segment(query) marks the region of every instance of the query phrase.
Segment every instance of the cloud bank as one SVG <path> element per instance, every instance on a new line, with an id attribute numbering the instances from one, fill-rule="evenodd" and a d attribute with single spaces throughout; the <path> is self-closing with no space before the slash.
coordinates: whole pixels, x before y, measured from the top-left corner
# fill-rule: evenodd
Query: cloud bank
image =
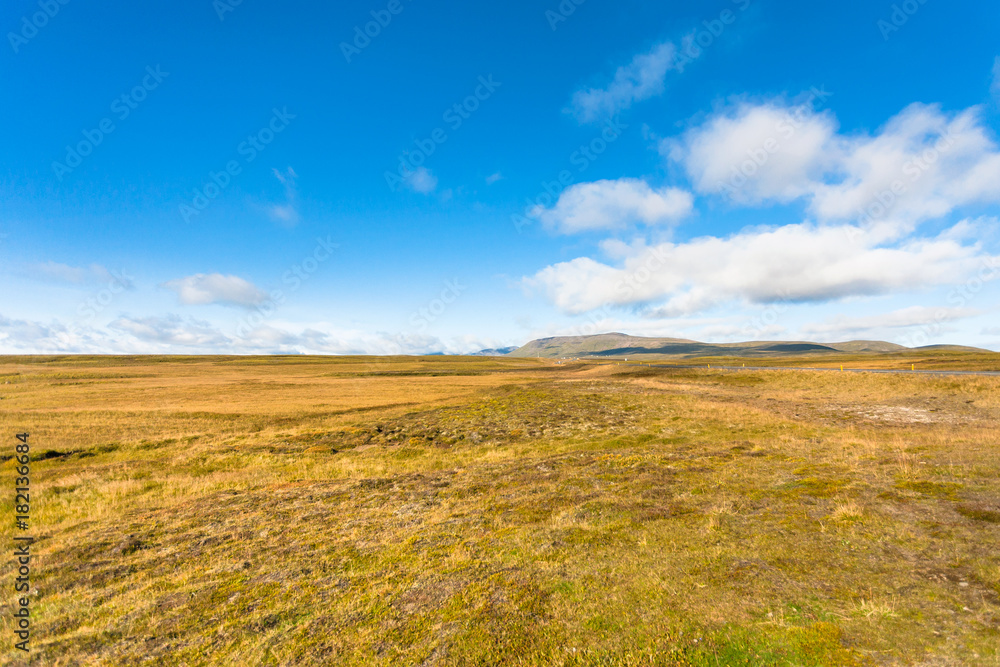
<path id="1" fill-rule="evenodd" d="M 754 104 L 741 102 L 725 107 L 677 137 L 663 141 L 659 149 L 686 174 L 695 193 L 738 209 L 804 203 L 806 219 L 791 225 L 749 227 L 728 236 L 705 236 L 681 243 L 603 242 L 603 252 L 614 262 L 586 256 L 548 266 L 521 281 L 528 290 L 541 293 L 566 314 L 579 314 L 603 307 L 636 307 L 658 317 L 689 315 L 723 304 L 812 303 L 904 292 L 960 283 L 985 270 L 993 276 L 1000 259 L 983 250 L 982 241 L 998 227 L 995 218 L 980 218 L 947 223 L 946 217 L 967 206 L 1000 203 L 1000 150 L 982 122 L 979 107 L 948 114 L 935 105 L 912 104 L 873 133 L 841 134 L 834 114 L 773 100 Z M 692 209 L 692 197 L 680 188 L 654 190 L 642 181 L 626 179 L 580 185 L 566 191 L 553 208 L 539 211 L 539 218 L 561 233 L 621 229 L 628 223 L 661 224 L 680 219 Z M 919 233 L 922 223 L 934 221 L 937 233 Z"/>
<path id="2" fill-rule="evenodd" d="M 385 333 L 340 328 L 322 323 L 304 326 L 287 324 L 266 324 L 243 336 L 237 336 L 207 321 L 175 314 L 161 316 L 120 316 L 105 327 L 75 325 L 68 327 L 58 322 L 46 323 L 0 317 L 0 352 L 10 354 L 36 353 L 151 354 L 226 354 L 415 355 L 432 353 L 465 354 L 483 349 L 500 347 L 507 343 L 495 339 L 461 336 L 445 340 L 430 335 Z"/>
<path id="3" fill-rule="evenodd" d="M 947 232 L 933 238 L 914 239 L 890 248 L 879 244 L 878 239 L 853 226 L 821 226 L 806 223 L 767 229 L 750 229 L 726 238 L 702 237 L 688 242 L 626 247 L 627 255 L 618 267 L 586 257 L 552 265 L 525 279 L 524 286 L 543 293 L 562 311 L 577 315 L 606 305 L 623 306 L 659 304 L 658 311 L 662 316 L 689 315 L 733 299 L 756 304 L 783 302 L 821 302 L 853 296 L 867 296 L 960 282 L 982 265 L 1000 266 L 1000 258 L 984 254 L 976 244 L 964 245 Z"/>

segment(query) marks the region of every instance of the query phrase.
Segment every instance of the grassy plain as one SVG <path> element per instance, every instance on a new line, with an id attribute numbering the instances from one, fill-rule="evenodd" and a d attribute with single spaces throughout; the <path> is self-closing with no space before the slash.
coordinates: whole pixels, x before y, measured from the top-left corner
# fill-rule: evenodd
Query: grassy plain
<path id="1" fill-rule="evenodd" d="M 1000 378 L 763 371 L 741 372 L 579 364 L 508 358 L 309 358 L 0 357 L 0 539 L 8 546 L 13 535 L 14 433 L 28 430 L 32 444 L 33 623 L 33 665 L 1000 665 Z M 13 563 L 1 559 L 0 662 L 18 664 L 12 637 Z"/>

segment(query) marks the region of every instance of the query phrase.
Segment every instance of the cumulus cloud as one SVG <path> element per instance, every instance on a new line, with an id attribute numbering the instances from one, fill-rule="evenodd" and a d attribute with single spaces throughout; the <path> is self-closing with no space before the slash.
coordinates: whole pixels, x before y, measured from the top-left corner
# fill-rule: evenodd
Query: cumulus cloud
<path id="1" fill-rule="evenodd" d="M 622 229 L 631 224 L 660 225 L 674 222 L 690 214 L 693 208 L 693 195 L 680 189 L 666 187 L 655 190 L 643 181 L 636 179 L 620 179 L 578 184 L 566 189 L 552 208 L 535 207 L 530 214 L 557 232 L 568 234 L 586 231 Z"/>
<path id="2" fill-rule="evenodd" d="M 1000 151 L 974 108 L 957 113 L 944 113 L 938 105 L 912 104 L 873 134 L 846 135 L 839 133 L 833 115 L 789 107 L 777 101 L 761 104 L 740 104 L 722 111 L 677 139 L 665 141 L 661 149 L 684 167 L 698 193 L 725 195 L 738 204 L 786 203 L 801 198 L 807 201 L 809 213 L 822 222 L 862 221 L 865 225 L 892 228 L 896 234 L 905 233 L 924 220 L 942 217 L 963 205 L 1000 202 Z"/>
<path id="3" fill-rule="evenodd" d="M 414 191 L 423 194 L 431 194 L 437 187 L 438 183 L 438 179 L 430 170 L 425 167 L 419 167 L 407 175 L 404 179 L 405 184 Z"/>
<path id="4" fill-rule="evenodd" d="M 675 160 L 683 163 L 696 190 L 701 193 L 726 195 L 739 203 L 758 203 L 766 200 L 787 201 L 811 194 L 823 172 L 836 166 L 833 155 L 827 150 L 836 135 L 836 120 L 830 114 L 815 114 L 800 107 L 787 107 L 774 102 L 755 106 L 745 104 L 712 117 L 703 125 L 689 131 L 679 140 L 666 140 L 662 148 Z"/>
<path id="5" fill-rule="evenodd" d="M 93 284 L 106 284 L 115 283 L 127 289 L 131 289 L 133 285 L 132 279 L 122 272 L 113 272 L 101 265 L 95 263 L 85 267 L 77 267 L 49 261 L 41 263 L 29 265 L 27 272 L 31 276 L 45 280 L 76 285 Z"/>
<path id="6" fill-rule="evenodd" d="M 258 306 L 268 298 L 267 294 L 249 282 L 237 276 L 214 273 L 212 274 L 198 274 L 166 282 L 162 286 L 177 293 L 180 302 L 189 305 L 204 305 L 215 304 L 245 307 Z"/>
<path id="7" fill-rule="evenodd" d="M 750 229 L 726 238 L 706 237 L 683 243 L 665 243 L 654 246 L 635 244 L 617 267 L 584 257 L 550 266 L 523 280 L 525 287 L 543 292 L 556 306 L 568 313 L 583 313 L 607 304 L 618 306 L 657 304 L 662 317 L 697 312 L 732 299 L 751 303 L 820 302 L 852 296 L 875 295 L 933 285 L 959 283 L 985 263 L 1000 266 L 1000 258 L 987 256 L 975 245 L 964 245 L 947 232 L 934 238 L 913 239 L 889 246 L 851 225 L 818 225 L 805 223 L 774 228 Z"/>
<path id="8" fill-rule="evenodd" d="M 612 81 L 605 88 L 593 88 L 577 91 L 573 96 L 570 110 L 578 120 L 583 123 L 606 119 L 629 107 L 635 102 L 644 100 L 663 93 L 664 87 L 664 80 L 668 71 L 676 67 L 676 59 L 677 49 L 673 43 L 666 42 L 657 45 L 649 52 L 637 55 L 629 64 L 618 68 Z"/>
<path id="9" fill-rule="evenodd" d="M 799 224 L 745 229 L 728 237 L 703 237 L 683 243 L 648 246 L 642 241 L 606 240 L 601 247 L 609 262 L 586 256 L 549 266 L 523 280 L 524 287 L 543 293 L 565 313 L 579 314 L 603 307 L 637 306 L 654 319 L 683 316 L 726 303 L 820 302 L 961 283 L 986 264 L 1000 269 L 997 258 L 984 253 L 981 246 L 996 222 L 989 218 L 962 221 L 933 236 L 916 235 L 917 225 L 926 220 L 939 220 L 966 205 L 1000 202 L 1000 151 L 975 108 L 948 114 L 935 105 L 911 104 L 874 133 L 843 134 L 832 112 L 817 112 L 812 102 L 826 91 L 815 91 L 809 103 L 792 106 L 782 101 L 731 104 L 675 139 L 663 141 L 661 150 L 685 169 L 696 193 L 727 196 L 736 207 L 805 201 L 810 220 Z M 633 181 L 587 184 L 568 190 L 553 208 L 538 210 L 541 219 L 562 232 L 612 228 L 631 222 L 652 222 L 635 202 L 649 199 Z M 915 326 L 927 312 L 904 311 L 876 320 L 824 323 L 840 331 Z M 940 322 L 939 310 L 930 315 Z"/>

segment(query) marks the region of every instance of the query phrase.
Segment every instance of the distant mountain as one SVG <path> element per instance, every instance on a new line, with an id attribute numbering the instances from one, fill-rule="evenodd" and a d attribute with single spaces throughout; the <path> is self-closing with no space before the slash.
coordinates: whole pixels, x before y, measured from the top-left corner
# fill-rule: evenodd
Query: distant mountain
<path id="1" fill-rule="evenodd" d="M 484 349 L 471 354 L 470 356 L 506 356 L 520 348 L 516 346 L 510 346 L 496 349 Z"/>
<path id="2" fill-rule="evenodd" d="M 905 351 L 912 349 L 899 345 L 881 341 L 853 341 L 825 344 L 803 341 L 759 341 L 722 344 L 704 343 L 687 339 L 638 337 L 619 333 L 609 333 L 589 336 L 571 336 L 544 338 L 532 341 L 509 353 L 514 357 L 540 357 L 553 358 L 576 357 L 620 357 L 654 355 L 687 358 L 707 356 L 766 357 L 770 356 L 815 355 L 846 353 L 889 353 Z M 977 348 L 938 345 L 915 349 L 953 351 L 977 351 Z"/>
<path id="3" fill-rule="evenodd" d="M 842 352 L 861 353 L 867 352 L 878 353 L 887 353 L 903 351 L 909 349 L 904 346 L 892 343 L 881 341 L 874 341 L 861 340 L 842 343 L 829 344 L 830 346 Z"/>
<path id="4" fill-rule="evenodd" d="M 937 351 L 970 352 L 990 352 L 990 350 L 968 346 L 954 345 L 929 345 L 911 349 L 923 351 Z"/>

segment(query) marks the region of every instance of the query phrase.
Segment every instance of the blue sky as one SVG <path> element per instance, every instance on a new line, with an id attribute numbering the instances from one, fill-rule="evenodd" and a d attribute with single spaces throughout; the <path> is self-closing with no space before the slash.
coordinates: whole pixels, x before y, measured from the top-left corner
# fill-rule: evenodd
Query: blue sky
<path id="1" fill-rule="evenodd" d="M 765 0 L 665 3 L 595 0 L 483 3 L 392 1 L 282 4 L 242 0 L 86 4 L 77 0 L 19 0 L 4 5 L 0 118 L 8 131 L 0 148 L 0 352 L 369 353 L 465 352 L 553 335 L 616 331 L 714 341 L 878 338 L 909 345 L 950 342 L 1000 349 L 1000 145 L 999 5 L 990 2 L 818 3 Z"/>

